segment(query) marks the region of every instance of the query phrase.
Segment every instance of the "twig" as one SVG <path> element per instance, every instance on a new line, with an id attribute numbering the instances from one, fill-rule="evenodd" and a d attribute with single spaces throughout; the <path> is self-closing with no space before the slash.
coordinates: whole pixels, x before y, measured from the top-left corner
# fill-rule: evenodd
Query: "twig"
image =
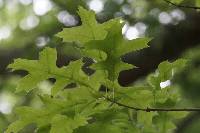
<path id="1" fill-rule="evenodd" d="M 145 108 L 141 108 L 129 106 L 118 102 L 114 100 L 110 99 L 106 97 L 103 97 L 110 102 L 111 102 L 118 105 L 119 106 L 120 106 L 131 109 L 138 111 L 152 112 L 156 111 L 163 112 L 186 112 L 184 111 L 193 112 L 200 112 L 200 108 L 147 108 L 149 107 Z"/>
<path id="2" fill-rule="evenodd" d="M 119 106 L 131 109 L 138 111 L 153 112 L 157 111 L 160 112 L 187 112 L 185 111 L 190 112 L 200 112 L 200 108 L 147 108 L 149 107 L 145 108 L 142 108 L 134 107 L 120 103 L 114 100 L 116 99 L 113 99 L 113 100 L 105 96 L 102 96 L 103 98 L 110 102 L 114 104 L 117 104 Z M 94 90 L 92 87 L 84 83 L 81 84 L 83 85 L 93 90 Z M 91 93 L 93 93 L 92 90 Z"/>
<path id="3" fill-rule="evenodd" d="M 193 6 L 181 5 L 176 4 L 168 0 L 162 0 L 165 1 L 165 2 L 177 7 L 184 8 L 196 9 L 200 9 L 200 7 Z"/>

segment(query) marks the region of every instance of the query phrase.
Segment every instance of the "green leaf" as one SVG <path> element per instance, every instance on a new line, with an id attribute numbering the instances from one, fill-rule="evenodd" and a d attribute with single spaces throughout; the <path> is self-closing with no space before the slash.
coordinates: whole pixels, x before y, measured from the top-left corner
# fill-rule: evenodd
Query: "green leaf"
<path id="1" fill-rule="evenodd" d="M 66 131 L 71 132 L 80 126 L 86 125 L 89 117 L 88 115 L 80 115 L 80 114 L 86 106 L 89 102 L 85 100 L 81 104 L 76 101 L 77 102 L 71 102 L 69 98 L 51 98 L 48 96 L 40 96 L 40 97 L 42 101 L 45 106 L 43 108 L 37 109 L 30 107 L 21 107 L 17 108 L 15 112 L 19 118 L 19 119 L 10 125 L 9 126 L 6 132 L 7 133 L 13 132 L 16 133 L 18 132 L 25 127 L 30 124 L 36 124 L 39 130 L 49 125 L 51 125 L 52 129 L 51 130 L 52 133 L 56 132 L 56 130 L 62 133 L 62 132 Z M 85 99 L 90 99 L 89 97 L 85 96 L 83 96 L 81 100 L 85 97 Z M 61 129 L 60 127 L 63 123 L 63 127 Z M 78 106 L 79 103 L 82 106 Z M 61 115 L 61 114 L 65 114 L 66 115 Z"/>
<path id="2" fill-rule="evenodd" d="M 125 54 L 139 50 L 148 47 L 147 43 L 152 39 L 148 38 L 140 38 L 132 40 L 125 40 L 122 34 L 122 29 L 123 23 L 118 19 L 111 20 L 102 24 L 97 23 L 94 12 L 88 11 L 80 6 L 78 13 L 82 22 L 81 26 L 70 28 L 66 28 L 61 32 L 56 35 L 60 37 L 66 42 L 78 42 L 76 47 L 83 56 L 92 58 L 95 63 L 91 66 L 96 70 L 93 74 L 89 76 L 84 73 L 82 69 L 83 65 L 82 59 L 70 62 L 68 66 L 57 67 L 56 63 L 57 59 L 57 53 L 55 49 L 49 48 L 45 48 L 39 55 L 39 60 L 16 59 L 13 63 L 7 66 L 13 70 L 23 70 L 29 72 L 20 82 L 16 91 L 24 91 L 28 92 L 36 87 L 39 82 L 52 78 L 56 80 L 51 90 L 51 96 L 47 95 L 41 95 L 37 94 L 44 105 L 37 109 L 30 107 L 21 107 L 16 109 L 16 114 L 20 118 L 10 125 L 5 133 L 17 133 L 26 126 L 34 124 L 37 128 L 35 132 L 66 133 L 141 133 L 166 133 L 171 132 L 175 127 L 173 120 L 184 117 L 187 113 L 161 112 L 150 112 L 130 110 L 128 106 L 141 109 L 150 108 L 166 107 L 172 108 L 176 105 L 180 97 L 176 88 L 171 86 L 161 90 L 160 83 L 172 79 L 173 75 L 181 68 L 185 66 L 186 60 L 181 59 L 171 63 L 167 61 L 163 62 L 158 66 L 158 70 L 156 74 L 151 74 L 148 78 L 149 84 L 140 85 L 142 86 L 124 87 L 120 86 L 117 79 L 121 71 L 136 67 L 120 60 Z M 104 95 L 107 94 L 114 94 L 113 100 L 120 103 L 113 102 L 107 99 L 110 95 Z M 63 89 L 71 83 L 77 84 L 74 88 Z M 107 91 L 98 89 L 102 86 L 107 88 Z M 174 0 L 178 2 L 182 0 Z"/>
<path id="3" fill-rule="evenodd" d="M 10 125 L 6 131 L 6 133 L 12 133 L 10 132 L 16 133 L 18 132 L 26 126 L 30 124 L 36 124 L 38 128 L 44 127 L 50 124 L 51 124 L 51 133 L 57 133 L 57 132 L 61 133 L 65 133 L 66 131 L 70 133 L 72 133 L 74 129 L 78 128 L 80 126 L 86 125 L 87 123 L 87 117 L 85 116 L 75 115 L 74 118 L 70 118 L 65 115 L 60 115 L 61 111 L 62 113 L 64 108 L 64 111 L 66 107 L 69 111 L 70 109 L 70 104 L 60 100 L 61 103 L 57 103 L 60 101 L 53 99 L 45 99 L 44 103 L 48 105 L 46 108 L 40 109 L 36 109 L 29 107 L 23 107 L 17 108 L 16 112 L 19 117 L 19 120 L 16 121 Z"/>
<path id="4" fill-rule="evenodd" d="M 163 81 L 167 80 L 172 78 L 172 77 L 176 72 L 178 69 L 181 70 L 179 69 L 184 68 L 187 62 L 187 60 L 183 59 L 179 59 L 171 63 L 167 61 L 165 61 L 161 63 L 160 64 L 158 67 L 159 72 L 159 76 L 162 80 Z"/>
<path id="5" fill-rule="evenodd" d="M 38 83 L 42 81 L 51 78 L 57 79 L 52 89 L 52 95 L 56 95 L 58 91 L 62 89 L 67 85 L 71 83 L 77 83 L 81 85 L 88 86 L 91 90 L 91 88 L 95 88 L 95 86 L 91 87 L 92 85 L 96 84 L 97 89 L 98 91 L 98 85 L 97 81 L 89 82 L 89 78 L 82 70 L 83 62 L 80 60 L 75 61 L 70 63 L 67 67 L 58 68 L 56 65 L 57 55 L 56 50 L 51 48 L 46 48 L 40 53 L 39 60 L 34 60 L 16 59 L 13 64 L 9 64 L 8 68 L 12 68 L 12 70 L 23 70 L 28 71 L 29 74 L 22 79 L 19 84 L 17 88 L 17 92 L 24 91 L 28 92 L 36 87 Z M 95 76 L 95 75 L 91 77 L 91 81 Z"/>
<path id="6" fill-rule="evenodd" d="M 36 125 L 37 123 L 38 127 L 41 127 L 47 124 L 48 124 L 49 119 L 51 119 L 51 116 L 48 111 L 44 110 L 40 110 L 34 109 L 30 107 L 19 107 L 21 108 L 17 108 L 16 111 L 17 115 L 21 118 L 20 119 L 11 124 L 6 131 L 6 133 L 12 133 L 10 132 L 16 133 L 25 127 L 26 125 L 35 123 Z"/>
<path id="7" fill-rule="evenodd" d="M 82 51 L 81 49 L 81 52 L 84 57 L 88 57 L 93 59 L 94 62 L 98 62 L 106 59 L 107 58 L 106 55 L 107 57 L 106 53 L 102 52 L 104 51 L 94 50 L 87 50 L 83 49 Z"/>
<path id="8" fill-rule="evenodd" d="M 155 89 L 159 89 L 158 90 L 162 87 L 160 87 L 160 83 L 165 81 L 167 80 L 171 80 L 174 74 L 177 73 L 178 70 L 180 70 L 186 66 L 187 60 L 183 59 L 179 59 L 171 63 L 167 61 L 165 61 L 159 64 L 158 69 L 157 76 L 156 74 L 154 75 L 149 75 L 148 80 L 149 84 Z"/>
<path id="9" fill-rule="evenodd" d="M 132 88 L 126 90 L 128 91 L 124 90 L 126 91 L 122 91 L 124 92 L 120 94 L 121 96 L 120 103 L 125 103 L 123 104 L 127 105 L 140 108 L 145 108 L 150 107 L 150 106 L 154 99 L 153 100 L 153 95 L 151 91 L 147 90 L 134 90 L 134 87 Z M 117 91 L 116 94 L 117 96 Z M 122 92 L 121 90 L 120 92 Z M 144 100 L 145 99 L 147 100 Z"/>
<path id="10" fill-rule="evenodd" d="M 81 7 L 79 7 L 79 9 L 78 13 L 81 19 L 83 25 L 71 28 L 64 28 L 63 31 L 60 32 L 56 35 L 61 38 L 62 38 L 64 42 L 78 42 L 82 44 L 83 44 L 91 40 L 101 40 L 105 38 L 107 34 L 107 33 L 106 29 L 110 26 L 113 20 L 109 20 L 111 21 L 104 23 L 106 24 L 98 24 L 95 17 L 95 13 L 92 11 L 88 11 Z"/>
<path id="11" fill-rule="evenodd" d="M 168 113 L 169 112 L 160 112 L 159 115 L 157 115 L 154 119 L 154 123 L 156 127 L 158 132 L 161 133 L 169 133 L 173 132 L 173 131 L 176 127 L 176 126 L 173 122 L 173 120 L 172 122 L 173 117 L 170 117 Z"/>
<path id="12" fill-rule="evenodd" d="M 51 127 L 50 133 L 73 133 L 73 130 L 78 127 L 81 126 L 83 126 L 87 124 L 87 120 L 86 119 L 82 119 L 82 117 L 77 117 L 74 119 L 66 117 L 68 116 L 60 115 L 55 115 L 52 120 L 51 123 L 52 126 Z"/>
<path id="13" fill-rule="evenodd" d="M 137 114 L 137 118 L 138 124 L 142 124 L 144 127 L 148 127 L 152 125 L 152 120 L 153 116 L 157 115 L 156 114 L 155 112 L 149 112 L 149 113 L 141 111 L 138 111 Z"/>
<path id="14" fill-rule="evenodd" d="M 27 122 L 25 121 L 19 120 L 14 122 L 8 127 L 8 129 L 4 132 L 7 133 L 16 133 L 20 131 L 22 129 L 27 125 Z"/>
<path id="15" fill-rule="evenodd" d="M 39 61 L 35 60 L 17 59 L 13 62 L 15 63 L 9 65 L 8 68 L 12 68 L 12 70 L 24 70 L 30 73 L 22 79 L 19 84 L 16 90 L 18 91 L 16 92 L 22 91 L 24 90 L 28 92 L 34 88 L 35 88 L 37 84 L 41 81 L 49 78 L 52 77 L 51 74 L 52 73 L 57 70 L 56 65 L 56 59 L 57 55 L 56 54 L 56 50 L 50 48 L 45 48 L 41 53 L 40 52 Z"/>
<path id="16" fill-rule="evenodd" d="M 93 65 L 93 69 L 94 68 L 97 70 L 106 70 L 108 73 L 109 79 L 113 81 L 117 79 L 120 71 L 134 68 L 134 66 L 126 63 L 122 62 L 120 58 L 121 56 L 127 54 L 127 53 L 142 49 L 143 48 L 148 47 L 147 43 L 152 39 L 147 38 L 143 38 L 127 41 L 129 40 L 124 40 L 122 35 L 121 28 L 122 30 L 122 25 L 119 21 L 115 21 L 115 23 L 113 23 L 111 28 L 109 30 L 108 34 L 104 40 L 94 40 L 87 43 L 86 44 L 86 49 L 90 50 L 93 49 L 99 50 L 104 52 L 107 54 L 107 58 L 103 61 L 98 62 Z"/>
<path id="17" fill-rule="evenodd" d="M 140 127 L 142 133 L 153 133 L 157 132 L 154 126 L 153 119 L 153 117 L 157 115 L 157 113 L 155 112 L 148 112 L 138 111 L 137 114 L 137 123 Z"/>
<path id="18" fill-rule="evenodd" d="M 96 60 L 97 61 L 101 61 L 103 62 L 98 63 L 94 66 L 96 70 L 102 69 L 104 70 L 108 70 L 109 74 L 109 79 L 113 80 L 117 78 L 120 71 L 129 69 L 133 68 L 133 65 L 128 64 L 121 61 L 120 58 L 123 55 L 130 52 L 142 49 L 143 48 L 147 47 L 147 43 L 151 40 L 147 38 L 143 38 L 132 40 L 134 41 L 123 40 L 123 37 L 121 33 L 122 25 L 121 23 L 120 25 L 119 19 L 114 19 L 102 24 L 98 24 L 96 21 L 94 12 L 85 10 L 81 6 L 79 9 L 79 14 L 80 16 L 82 21 L 82 25 L 77 27 L 70 28 L 66 28 L 61 32 L 56 35 L 60 37 L 65 41 L 68 42 L 72 42 L 77 41 L 84 44 L 88 42 L 91 44 L 94 44 L 92 48 L 88 46 L 86 50 L 81 50 L 84 56 L 90 57 Z M 105 51 L 100 48 L 93 48 L 96 46 L 95 43 L 97 43 L 109 51 Z M 106 38 L 106 36 L 108 33 L 107 29 L 108 31 L 109 29 L 109 34 Z M 107 60 L 103 61 L 102 60 L 106 58 L 107 55 Z M 104 40 L 101 42 L 97 42 L 101 40 Z M 102 45 L 98 43 L 102 43 L 104 45 Z M 112 58 L 114 54 L 115 58 Z M 114 49 L 112 52 L 111 54 L 112 49 Z M 107 53 L 111 53 L 110 55 Z M 106 53 L 106 57 L 105 54 L 104 53 Z"/>
<path id="19" fill-rule="evenodd" d="M 135 126 L 135 125 L 130 122 L 128 117 L 127 112 L 124 111 L 119 109 L 119 110 L 114 109 L 110 109 L 103 112 L 104 113 L 96 114 L 94 117 L 96 121 L 87 125 L 83 127 L 78 128 L 80 129 L 75 130 L 75 133 L 110 133 L 139 133 L 139 131 Z"/>

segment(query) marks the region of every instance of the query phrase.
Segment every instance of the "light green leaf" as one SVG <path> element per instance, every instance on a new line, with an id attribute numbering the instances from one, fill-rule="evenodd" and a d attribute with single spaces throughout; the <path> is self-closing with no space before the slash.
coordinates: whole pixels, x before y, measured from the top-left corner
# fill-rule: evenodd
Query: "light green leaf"
<path id="1" fill-rule="evenodd" d="M 60 100 L 52 99 L 48 99 L 44 98 L 43 100 L 45 104 L 47 104 L 46 108 L 40 109 L 36 109 L 29 107 L 23 107 L 17 108 L 16 112 L 19 117 L 19 120 L 16 121 L 10 125 L 6 131 L 6 133 L 12 133 L 10 132 L 16 133 L 18 132 L 26 126 L 30 124 L 36 124 L 38 128 L 44 127 L 50 124 L 51 124 L 51 133 L 58 133 L 56 132 L 62 133 L 66 133 L 66 131 L 70 133 L 72 133 L 74 129 L 78 128 L 80 126 L 86 125 L 87 123 L 87 117 L 78 115 L 75 115 L 74 118 L 70 118 L 64 115 L 60 115 L 64 108 L 65 111 L 67 107 L 69 111 L 70 109 L 69 107 L 72 105 L 67 105 L 66 100 L 65 102 Z"/>
<path id="2" fill-rule="evenodd" d="M 169 133 L 173 132 L 173 131 L 176 127 L 177 126 L 173 123 L 172 119 L 174 119 L 174 118 L 169 116 L 168 112 L 160 112 L 159 115 L 155 116 L 154 121 L 154 123 L 156 127 L 158 132 L 161 133 Z"/>
<path id="3" fill-rule="evenodd" d="M 17 133 L 26 126 L 28 122 L 20 120 L 14 122 L 10 125 L 9 125 L 8 129 L 4 132 L 6 133 Z"/>
<path id="4" fill-rule="evenodd" d="M 124 97 L 119 100 L 122 103 L 126 105 L 127 105 L 140 108 L 145 108 L 150 107 L 150 106 L 154 99 L 153 96 L 152 92 L 148 90 L 134 90 L 134 86 L 131 90 L 131 88 L 129 89 L 126 90 L 128 91 L 122 91 L 124 92 L 119 95 L 124 96 Z M 144 100 L 145 99 L 147 100 Z"/>
<path id="5" fill-rule="evenodd" d="M 107 58 L 103 61 L 98 62 L 93 65 L 93 69 L 94 68 L 98 70 L 106 70 L 108 73 L 109 79 L 113 81 L 117 79 L 120 71 L 134 68 L 134 66 L 123 62 L 120 59 L 121 56 L 134 51 L 144 48 L 148 46 L 147 44 L 151 39 L 146 38 L 142 38 L 129 41 L 128 40 L 124 40 L 121 31 L 123 23 L 122 25 L 120 22 L 121 21 L 115 21 L 112 25 L 112 26 L 109 30 L 108 34 L 104 40 L 96 40 L 86 43 L 86 49 L 89 50 L 94 49 L 102 51 L 106 53 L 107 54 Z"/>
<path id="6" fill-rule="evenodd" d="M 19 107 L 21 108 L 17 108 L 16 111 L 17 115 L 20 117 L 19 120 L 16 121 L 10 125 L 9 126 L 7 130 L 6 129 L 6 133 L 12 133 L 10 132 L 16 133 L 25 127 L 26 125 L 35 123 L 39 127 L 41 127 L 47 124 L 48 124 L 49 119 L 51 119 L 51 114 L 49 114 L 49 112 L 45 110 L 30 108 L 32 107 Z"/>
<path id="7" fill-rule="evenodd" d="M 153 133 L 157 132 L 155 128 L 154 129 L 153 121 L 153 117 L 158 114 L 155 112 L 148 112 L 138 111 L 137 114 L 137 123 L 139 127 L 140 125 L 140 129 L 142 133 Z"/>
<path id="8" fill-rule="evenodd" d="M 104 60 L 107 58 L 106 55 L 107 57 L 106 53 L 102 52 L 104 51 L 94 50 L 87 50 L 83 49 L 85 50 L 81 50 L 81 52 L 84 57 L 88 57 L 93 59 L 94 62 L 96 62 Z"/>
<path id="9" fill-rule="evenodd" d="M 77 130 L 75 130 L 75 133 L 110 133 L 139 133 L 139 130 L 130 122 L 127 114 L 121 110 L 111 110 L 111 109 L 103 112 L 94 116 L 94 118 L 98 121 L 89 124 L 83 127 L 81 127 Z"/>
<path id="10" fill-rule="evenodd" d="M 147 79 L 150 85 L 155 89 L 160 89 L 161 87 L 160 88 L 160 83 L 165 81 L 167 80 L 171 80 L 174 74 L 179 70 L 185 67 L 187 62 L 187 60 L 183 59 L 179 59 L 171 63 L 167 61 L 165 61 L 159 64 L 157 74 L 153 75 L 149 75 L 148 79 Z"/>
<path id="11" fill-rule="evenodd" d="M 68 116 L 60 115 L 55 115 L 52 120 L 51 123 L 52 126 L 51 127 L 50 133 L 73 133 L 73 130 L 80 126 L 83 126 L 87 124 L 87 120 L 82 118 L 83 117 L 77 117 L 74 119 L 66 117 Z"/>
<path id="12" fill-rule="evenodd" d="M 109 27 L 113 20 L 110 21 L 104 24 L 98 24 L 95 17 L 95 13 L 92 11 L 88 11 L 81 7 L 79 7 L 79 9 L 78 13 L 81 19 L 83 25 L 71 28 L 64 28 L 63 31 L 60 32 L 56 35 L 61 38 L 62 38 L 64 42 L 78 42 L 82 44 L 83 44 L 91 40 L 101 40 L 105 38 L 107 34 L 107 33 L 106 29 Z"/>
<path id="13" fill-rule="evenodd" d="M 91 89 L 93 84 L 97 82 L 96 87 L 98 87 L 98 85 L 97 81 L 92 83 L 89 82 L 89 78 L 82 70 L 83 62 L 80 60 L 75 61 L 70 63 L 67 67 L 58 68 L 56 65 L 57 55 L 56 50 L 51 48 L 46 48 L 40 53 L 39 60 L 34 60 L 16 59 L 13 63 L 8 66 L 8 68 L 12 68 L 12 70 L 23 70 L 28 71 L 29 74 L 22 79 L 21 80 L 17 88 L 17 92 L 21 91 L 25 91 L 28 92 L 36 87 L 38 83 L 42 81 L 47 79 L 52 78 L 56 79 L 55 85 L 53 86 L 52 91 L 52 95 L 57 95 L 58 91 L 62 89 L 67 85 L 71 83 L 77 83 L 88 87 Z M 94 77 L 92 75 L 91 79 Z M 93 88 L 95 88 L 94 85 Z"/>
<path id="14" fill-rule="evenodd" d="M 56 54 L 56 50 L 50 48 L 46 48 L 40 53 L 39 60 L 40 61 L 35 60 L 17 59 L 13 63 L 8 66 L 8 68 L 12 68 L 12 70 L 24 70 L 30 73 L 22 79 L 19 84 L 16 90 L 17 90 L 17 92 L 25 90 L 27 92 L 28 92 L 34 88 L 35 88 L 38 83 L 44 80 L 56 76 L 53 76 L 53 72 L 56 71 L 57 67 L 56 66 L 56 59 L 57 55 Z"/>
<path id="15" fill-rule="evenodd" d="M 147 112 L 149 113 L 142 111 L 138 111 L 137 114 L 137 120 L 138 124 L 140 124 L 144 127 L 151 127 L 152 123 L 152 121 L 153 117 L 156 115 L 156 112 Z"/>

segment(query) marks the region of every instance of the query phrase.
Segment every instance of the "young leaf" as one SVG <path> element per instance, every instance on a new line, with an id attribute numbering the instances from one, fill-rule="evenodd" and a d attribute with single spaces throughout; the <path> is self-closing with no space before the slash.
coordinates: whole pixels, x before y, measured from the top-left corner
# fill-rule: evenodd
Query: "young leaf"
<path id="1" fill-rule="evenodd" d="M 52 126 L 51 127 L 50 133 L 73 133 L 73 130 L 78 127 L 81 126 L 86 125 L 87 123 L 87 119 L 84 120 L 80 118 L 76 117 L 75 119 L 69 118 L 67 116 L 61 115 L 55 115 L 52 120 L 51 123 Z"/>
<path id="2" fill-rule="evenodd" d="M 47 97 L 42 97 L 43 100 L 42 100 L 45 105 L 46 105 L 45 108 L 39 109 L 35 109 L 31 107 L 23 107 L 17 108 L 16 112 L 19 117 L 19 120 L 16 121 L 10 125 L 6 131 L 6 133 L 12 133 L 10 132 L 16 133 L 18 132 L 26 126 L 30 124 L 36 124 L 38 128 L 44 127 L 50 124 L 51 124 L 51 128 L 52 126 L 50 133 L 57 133 L 58 131 L 61 133 L 65 133 L 66 131 L 70 133 L 72 133 L 74 129 L 78 128 L 80 126 L 86 125 L 87 123 L 87 116 L 84 116 L 76 115 L 71 118 L 66 115 L 61 115 L 60 113 L 67 111 L 69 111 L 72 109 L 69 107 L 74 106 L 74 105 L 64 100 L 63 101 L 60 99 L 51 99 L 53 98 L 48 99 Z"/>
<path id="3" fill-rule="evenodd" d="M 19 84 L 16 90 L 17 90 L 17 92 L 26 90 L 24 91 L 28 92 L 34 88 L 39 82 L 52 77 L 54 77 L 56 76 L 52 74 L 56 71 L 57 71 L 56 63 L 56 59 L 57 55 L 56 50 L 50 48 L 46 48 L 40 53 L 39 58 L 39 60 L 32 60 L 20 59 L 16 59 L 13 63 L 8 66 L 8 68 L 12 68 L 12 70 L 24 70 L 30 73 L 22 79 Z"/>
<path id="4" fill-rule="evenodd" d="M 154 126 L 153 119 L 154 116 L 158 114 L 155 112 L 147 112 L 149 113 L 145 112 L 139 111 L 137 113 L 137 123 L 140 127 L 142 133 L 153 133 L 157 132 Z"/>
<path id="5" fill-rule="evenodd" d="M 21 108 L 17 108 L 16 111 L 17 115 L 21 118 L 20 119 L 11 124 L 6 131 L 6 133 L 16 133 L 25 127 L 26 125 L 35 123 L 36 125 L 37 123 L 38 127 L 46 125 L 51 117 L 51 116 L 48 111 L 44 110 L 37 110 L 30 107 L 19 107 Z"/>
<path id="6" fill-rule="evenodd" d="M 92 66 L 96 69 L 99 70 L 106 70 L 108 73 L 109 79 L 113 81 L 117 79 L 120 71 L 130 69 L 134 67 L 135 66 L 122 62 L 120 59 L 121 56 L 133 51 L 139 50 L 149 46 L 146 44 L 152 39 L 146 38 L 141 38 L 133 40 L 127 41 L 129 40 L 124 40 L 122 34 L 121 30 L 122 28 L 122 24 L 118 21 L 116 21 L 114 22 L 109 30 L 108 34 L 104 40 L 94 40 L 87 43 L 86 44 L 86 49 L 90 50 L 93 49 L 99 50 L 104 52 L 107 54 L 107 58 L 103 61 L 98 62 Z"/>
<path id="7" fill-rule="evenodd" d="M 168 113 L 169 112 L 162 112 L 160 113 L 158 114 L 160 115 L 155 116 L 154 122 L 157 129 L 159 133 L 171 133 L 176 127 L 177 126 L 173 123 L 172 119 L 174 118 L 172 117 L 170 117 Z"/>
<path id="8" fill-rule="evenodd" d="M 148 81 L 151 86 L 155 89 L 160 89 L 161 87 L 160 88 L 160 83 L 165 81 L 167 80 L 171 80 L 173 76 L 179 68 L 179 70 L 182 68 L 184 68 L 187 62 L 188 61 L 184 59 L 180 59 L 178 60 L 177 60 L 171 63 L 167 61 L 165 61 L 159 64 L 158 69 L 158 74 L 157 76 L 153 75 L 151 75 L 148 77 Z"/>
<path id="9" fill-rule="evenodd" d="M 62 38 L 64 42 L 78 42 L 82 44 L 83 44 L 91 40 L 101 40 L 105 38 L 107 34 L 107 33 L 106 29 L 109 27 L 113 20 L 111 20 L 103 24 L 98 24 L 95 17 L 95 13 L 92 11 L 88 11 L 85 9 L 81 7 L 79 7 L 79 9 L 78 13 L 81 19 L 83 25 L 71 28 L 64 28 L 63 31 L 60 32 L 56 35 L 61 38 Z"/>
<path id="10" fill-rule="evenodd" d="M 83 62 L 79 60 L 72 62 L 66 67 L 59 68 L 56 66 L 57 54 L 56 50 L 51 48 L 46 48 L 40 53 L 39 60 L 34 60 L 16 59 L 13 64 L 9 64 L 8 68 L 12 68 L 12 70 L 24 70 L 28 72 L 29 74 L 22 79 L 19 84 L 17 88 L 17 92 L 24 91 L 28 92 L 37 86 L 38 83 L 42 81 L 51 78 L 57 79 L 52 89 L 52 95 L 56 95 L 58 91 L 65 87 L 67 85 L 71 83 L 75 83 L 87 85 L 89 87 L 95 83 L 97 83 L 96 86 L 98 86 L 98 83 L 94 81 L 90 83 L 87 75 L 85 75 L 81 68 L 82 68 Z M 90 78 L 92 79 L 96 76 L 94 76 Z M 95 86 L 92 87 L 95 88 Z"/>
<path id="11" fill-rule="evenodd" d="M 95 115 L 94 117 L 96 120 L 96 122 L 91 123 L 83 127 L 78 128 L 80 129 L 75 130 L 75 133 L 110 133 L 140 133 L 139 131 L 131 121 L 130 122 L 127 114 L 125 113 L 128 113 L 120 109 L 114 108 L 112 109 L 110 109 L 103 112 Z"/>

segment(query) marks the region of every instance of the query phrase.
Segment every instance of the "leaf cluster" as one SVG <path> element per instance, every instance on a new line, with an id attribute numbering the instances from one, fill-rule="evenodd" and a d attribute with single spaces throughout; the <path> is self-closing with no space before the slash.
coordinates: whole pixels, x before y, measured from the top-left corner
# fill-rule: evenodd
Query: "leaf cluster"
<path id="1" fill-rule="evenodd" d="M 113 132 L 120 133 L 165 133 L 172 132 L 175 126 L 173 121 L 186 115 L 183 113 L 159 112 L 149 112 L 137 111 L 114 104 L 112 100 L 131 106 L 140 108 L 157 107 L 175 107 L 180 99 L 180 95 L 176 87 L 170 85 L 163 88 L 160 85 L 161 82 L 170 81 L 177 69 L 185 65 L 186 61 L 182 59 L 176 61 L 172 63 L 165 61 L 158 66 L 158 71 L 154 74 L 149 75 L 146 81 L 139 86 L 122 87 L 118 82 L 118 78 L 121 71 L 135 68 L 134 65 L 125 63 L 121 59 L 122 56 L 128 53 L 137 51 L 146 47 L 151 38 L 140 38 L 132 40 L 125 40 L 121 31 L 124 23 L 119 19 L 113 19 L 101 24 L 96 21 L 94 12 L 86 10 L 80 6 L 78 13 L 82 22 L 81 26 L 70 28 L 65 28 L 55 36 L 62 38 L 64 42 L 75 42 L 74 47 L 80 46 L 78 48 L 82 54 L 82 58 L 71 62 L 67 66 L 59 67 L 56 65 L 57 57 L 57 52 L 55 48 L 45 48 L 39 55 L 39 60 L 17 59 L 7 67 L 13 70 L 21 70 L 29 72 L 26 76 L 21 79 L 15 91 L 20 92 L 24 91 L 27 93 L 36 88 L 41 81 L 51 79 L 55 80 L 50 95 L 44 95 L 38 94 L 44 106 L 38 109 L 26 106 L 16 108 L 16 114 L 20 117 L 7 128 L 6 133 L 16 133 L 32 123 L 36 126 L 35 132 L 40 133 L 81 133 L 85 132 L 90 133 L 109 133 Z M 84 63 L 82 61 L 84 57 L 90 58 L 95 62 L 89 67 L 96 71 L 91 75 L 87 75 L 83 70 Z M 76 86 L 72 88 L 65 88 L 72 83 Z M 101 87 L 106 88 L 102 91 Z M 111 101 L 107 99 L 112 99 Z"/>

